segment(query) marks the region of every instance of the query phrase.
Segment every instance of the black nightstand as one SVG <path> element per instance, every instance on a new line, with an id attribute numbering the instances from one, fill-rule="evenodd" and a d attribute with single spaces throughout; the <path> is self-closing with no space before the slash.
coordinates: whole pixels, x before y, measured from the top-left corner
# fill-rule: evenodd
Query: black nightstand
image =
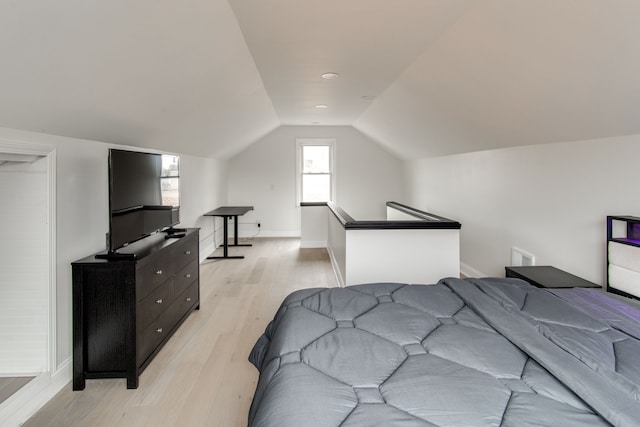
<path id="1" fill-rule="evenodd" d="M 505 271 L 506 277 L 522 279 L 537 287 L 544 288 L 569 288 L 576 287 L 601 288 L 601 286 L 551 266 L 506 266 Z"/>

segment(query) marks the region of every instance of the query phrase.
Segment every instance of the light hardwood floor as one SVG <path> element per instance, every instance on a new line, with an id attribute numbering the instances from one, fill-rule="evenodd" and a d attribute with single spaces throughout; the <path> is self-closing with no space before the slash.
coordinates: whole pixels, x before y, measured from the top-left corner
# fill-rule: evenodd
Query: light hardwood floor
<path id="1" fill-rule="evenodd" d="M 0 403 L 4 402 L 4 401 L 10 397 L 21 388 L 34 378 L 33 375 L 29 377 L 0 377 Z"/>
<path id="2" fill-rule="evenodd" d="M 82 426 L 246 426 L 248 411 L 259 373 L 246 359 L 253 345 L 275 313 L 285 296 L 294 290 L 312 287 L 336 286 L 336 281 L 326 249 L 299 249 L 299 239 L 258 238 L 253 240 L 254 247 L 230 248 L 230 254 L 238 253 L 246 256 L 244 260 L 212 260 L 201 263 L 201 308 L 189 317 L 141 376 L 139 389 L 127 391 L 124 379 L 88 380 L 85 391 L 73 392 L 70 383 L 44 407 L 25 423 L 25 427 Z"/>

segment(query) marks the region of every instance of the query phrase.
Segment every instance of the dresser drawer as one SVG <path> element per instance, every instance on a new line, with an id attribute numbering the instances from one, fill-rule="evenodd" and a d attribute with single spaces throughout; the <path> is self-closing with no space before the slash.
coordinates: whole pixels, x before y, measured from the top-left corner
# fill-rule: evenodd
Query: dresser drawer
<path id="1" fill-rule="evenodd" d="M 199 265 L 198 260 L 194 260 L 176 274 L 175 281 L 175 295 L 179 295 L 181 293 L 193 282 L 198 279 L 199 275 Z"/>
<path id="2" fill-rule="evenodd" d="M 199 291 L 198 282 L 196 281 L 187 287 L 181 294 L 177 296 L 174 304 L 175 308 L 176 319 L 179 320 L 198 302 L 199 298 Z"/>
<path id="3" fill-rule="evenodd" d="M 138 301 L 142 300 L 161 284 L 173 276 L 175 270 L 172 262 L 170 262 L 170 257 L 162 256 L 157 256 L 143 268 L 136 271 L 136 296 Z"/>
<path id="4" fill-rule="evenodd" d="M 174 279 L 170 278 L 159 286 L 148 296 L 138 303 L 137 308 L 137 320 L 139 327 L 143 329 L 147 326 L 165 310 L 171 305 L 174 299 Z"/>
<path id="5" fill-rule="evenodd" d="M 171 331 L 175 326 L 174 306 L 170 305 L 159 317 L 151 321 L 151 323 L 138 334 L 138 349 L 137 353 L 138 365 L 142 364 L 153 351 Z"/>
<path id="6" fill-rule="evenodd" d="M 177 270 L 194 260 L 198 260 L 198 247 L 199 243 L 198 234 L 191 234 L 181 239 L 181 241 L 177 243 L 173 249 L 173 254 L 175 265 Z"/>

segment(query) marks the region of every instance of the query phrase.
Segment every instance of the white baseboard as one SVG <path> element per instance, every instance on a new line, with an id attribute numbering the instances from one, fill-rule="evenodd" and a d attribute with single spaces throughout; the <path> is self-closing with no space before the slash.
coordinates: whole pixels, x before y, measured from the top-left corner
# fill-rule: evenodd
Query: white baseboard
<path id="1" fill-rule="evenodd" d="M 327 246 L 327 241 L 301 241 L 300 244 L 300 248 L 326 248 Z"/>
<path id="2" fill-rule="evenodd" d="M 327 245 L 327 249 L 336 279 L 339 287 L 345 287 L 345 282 L 340 272 L 339 266 L 335 256 L 332 249 L 329 245 Z"/>
<path id="3" fill-rule="evenodd" d="M 199 262 L 201 263 L 211 254 L 216 250 L 217 246 L 212 243 L 210 243 L 205 246 L 200 248 L 199 258 Z"/>
<path id="4" fill-rule="evenodd" d="M 460 264 L 460 273 L 466 277 L 485 277 L 489 276 L 476 269 L 462 262 Z"/>
<path id="5" fill-rule="evenodd" d="M 288 230 L 279 231 L 277 230 L 268 230 L 260 229 L 258 233 L 253 235 L 245 235 L 239 232 L 239 238 L 251 238 L 256 237 L 254 238 L 264 237 L 299 238 L 302 236 L 299 230 L 294 231 Z M 233 233 L 230 233 L 230 237 L 232 237 Z"/>
<path id="6" fill-rule="evenodd" d="M 60 391 L 64 387 L 70 384 L 72 377 L 72 359 L 68 358 L 54 373 L 46 372 L 39 375 L 24 386 L 1 404 L 0 405 L 0 426 L 5 427 L 15 427 L 19 426 L 25 422 Z"/>

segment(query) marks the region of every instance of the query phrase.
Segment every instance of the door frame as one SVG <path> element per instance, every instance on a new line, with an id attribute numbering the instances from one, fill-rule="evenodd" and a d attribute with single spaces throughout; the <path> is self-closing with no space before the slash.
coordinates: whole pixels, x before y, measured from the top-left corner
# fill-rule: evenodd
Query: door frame
<path id="1" fill-rule="evenodd" d="M 46 373 L 54 374 L 57 368 L 57 316 L 56 289 L 57 285 L 56 254 L 56 148 L 49 146 L 43 146 L 29 143 L 9 141 L 0 138 L 0 153 L 5 153 L 28 156 L 37 156 L 46 158 L 47 164 L 47 230 L 48 286 L 47 296 L 48 318 Z"/>

